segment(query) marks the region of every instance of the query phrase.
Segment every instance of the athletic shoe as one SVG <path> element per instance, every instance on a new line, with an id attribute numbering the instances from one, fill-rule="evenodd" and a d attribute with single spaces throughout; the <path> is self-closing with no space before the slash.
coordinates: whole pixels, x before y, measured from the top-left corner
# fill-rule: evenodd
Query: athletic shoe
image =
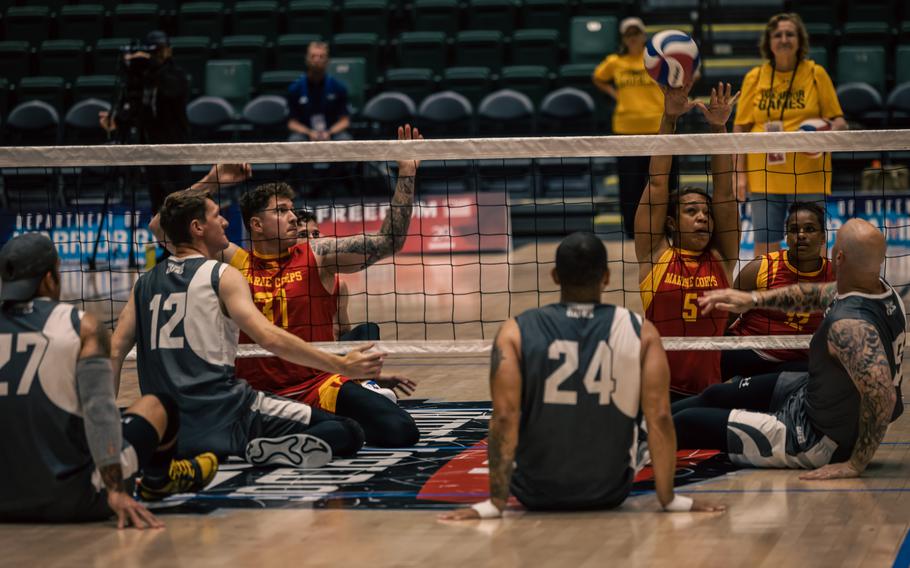
<path id="1" fill-rule="evenodd" d="M 286 466 L 309 469 L 322 467 L 331 461 L 332 457 L 331 447 L 323 439 L 307 434 L 292 434 L 286 436 L 274 438 L 256 438 L 249 442 L 246 448 L 246 460 L 253 465 Z"/>
<path id="2" fill-rule="evenodd" d="M 398 401 L 397 394 L 391 389 L 380 387 L 378 383 L 374 380 L 366 380 L 359 383 L 365 388 L 376 392 L 384 396 L 397 405 Z"/>
<path id="3" fill-rule="evenodd" d="M 218 458 L 212 453 L 207 452 L 198 455 L 192 459 L 172 460 L 169 469 L 167 477 L 153 477 L 145 474 L 137 484 L 140 497 L 146 501 L 157 501 L 178 493 L 194 493 L 202 490 L 212 481 L 218 469 Z"/>

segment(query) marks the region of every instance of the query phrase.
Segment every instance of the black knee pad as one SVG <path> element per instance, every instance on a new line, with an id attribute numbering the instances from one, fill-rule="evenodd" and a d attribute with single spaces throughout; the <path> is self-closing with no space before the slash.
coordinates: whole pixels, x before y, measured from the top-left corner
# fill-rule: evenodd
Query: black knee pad
<path id="1" fill-rule="evenodd" d="M 159 444 L 158 433 L 153 424 L 138 414 L 126 413 L 121 417 L 122 431 L 124 440 L 133 447 L 137 455 L 140 470 L 147 464 L 156 451 Z"/>
<path id="2" fill-rule="evenodd" d="M 164 393 L 153 393 L 150 395 L 158 399 L 164 409 L 167 416 L 167 422 L 164 434 L 160 443 L 161 445 L 165 446 L 175 439 L 179 431 L 180 423 L 180 418 L 179 407 L 175 399 L 169 395 Z"/>

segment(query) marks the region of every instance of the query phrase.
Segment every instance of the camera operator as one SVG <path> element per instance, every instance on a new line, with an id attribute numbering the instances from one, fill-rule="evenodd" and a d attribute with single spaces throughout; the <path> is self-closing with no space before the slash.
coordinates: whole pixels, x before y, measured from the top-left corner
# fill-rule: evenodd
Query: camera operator
<path id="1" fill-rule="evenodd" d="M 146 36 L 144 44 L 125 47 L 121 69 L 120 86 L 112 112 L 99 112 L 100 125 L 110 134 L 117 133 L 117 139 L 122 143 L 157 144 L 176 144 L 189 142 L 189 126 L 186 110 L 189 94 L 189 83 L 186 72 L 173 62 L 168 36 L 163 31 L 152 31 Z M 152 210 L 156 213 L 167 195 L 189 185 L 190 170 L 188 166 L 170 165 L 166 166 L 147 166 L 145 170 Z"/>

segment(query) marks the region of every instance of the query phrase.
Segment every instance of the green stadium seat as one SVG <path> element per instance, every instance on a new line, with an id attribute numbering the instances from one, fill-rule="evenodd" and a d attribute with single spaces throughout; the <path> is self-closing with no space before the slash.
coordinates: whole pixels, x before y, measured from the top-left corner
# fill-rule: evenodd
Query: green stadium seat
<path id="1" fill-rule="evenodd" d="M 306 69 L 306 53 L 311 42 L 322 41 L 322 36 L 313 34 L 286 34 L 278 37 L 275 46 L 275 65 L 276 69 L 289 70 L 297 70 L 302 71 Z"/>
<path id="2" fill-rule="evenodd" d="M 559 44 L 559 31 L 551 29 L 525 29 L 515 31 L 512 37 L 512 65 L 542 65 L 552 70 L 556 69 L 560 61 Z"/>
<path id="3" fill-rule="evenodd" d="M 459 6 L 457 0 L 415 0 L 413 5 L 414 27 L 415 31 L 440 31 L 453 38 L 459 27 Z"/>
<path id="4" fill-rule="evenodd" d="M 204 91 L 206 96 L 221 97 L 231 103 L 235 109 L 241 108 L 250 98 L 252 90 L 253 67 L 249 60 L 219 60 L 207 62 L 206 68 L 205 87 Z"/>
<path id="5" fill-rule="evenodd" d="M 112 28 L 119 36 L 142 40 L 150 31 L 160 29 L 158 8 L 157 4 L 144 3 L 136 4 L 120 4 L 113 10 Z"/>
<path id="6" fill-rule="evenodd" d="M 503 35 L 500 31 L 488 30 L 460 31 L 456 36 L 454 46 L 455 57 L 454 62 L 456 66 L 471 66 L 481 62 L 487 67 L 491 68 L 494 72 L 498 72 L 504 62 L 503 47 Z"/>
<path id="7" fill-rule="evenodd" d="M 346 33 L 376 33 L 381 39 L 385 39 L 389 25 L 389 19 L 390 13 L 388 0 L 344 0 L 341 22 L 341 32 Z"/>
<path id="8" fill-rule="evenodd" d="M 8 109 L 9 109 L 9 81 L 4 77 L 0 77 L 0 116 L 5 117 Z"/>
<path id="9" fill-rule="evenodd" d="M 896 6 L 894 0 L 867 0 L 857 1 L 856 0 L 846 2 L 845 22 L 872 22 L 880 20 L 885 20 L 896 14 Z"/>
<path id="10" fill-rule="evenodd" d="M 910 45 L 901 45 L 897 47 L 895 54 L 895 65 L 896 69 L 895 84 L 899 85 L 910 82 Z"/>
<path id="11" fill-rule="evenodd" d="M 62 77 L 44 76 L 34 76 L 21 79 L 17 90 L 19 103 L 32 100 L 39 100 L 47 103 L 54 107 L 58 112 L 62 112 L 64 107 L 65 89 L 65 82 Z"/>
<path id="12" fill-rule="evenodd" d="M 510 35 L 515 27 L 519 4 L 517 0 L 468 0 L 467 10 L 468 20 L 468 29 L 479 30 L 497 30 L 506 35 Z"/>
<path id="13" fill-rule="evenodd" d="M 828 49 L 825 47 L 818 47 L 815 46 L 811 47 L 810 46 L 808 58 L 812 60 L 817 64 L 827 69 L 829 60 L 828 55 Z"/>
<path id="14" fill-rule="evenodd" d="M 891 33 L 891 29 L 889 23 L 882 21 L 849 21 L 844 24 L 842 31 L 842 45 L 886 45 L 890 43 Z"/>
<path id="15" fill-rule="evenodd" d="M 67 2 L 66 0 L 25 0 L 16 3 L 27 6 L 42 6 L 47 7 L 52 15 L 58 14 L 61 9 Z"/>
<path id="16" fill-rule="evenodd" d="M 31 51 L 28 41 L 4 41 L 0 42 L 0 69 L 4 70 L 0 75 L 12 83 L 16 83 L 22 78 L 27 76 L 31 73 L 30 64 L 30 55 Z"/>
<path id="17" fill-rule="evenodd" d="M 118 37 L 116 38 L 102 38 L 97 41 L 92 52 L 92 74 L 104 74 L 115 75 L 120 71 L 122 49 L 124 46 L 129 45 L 131 40 L 128 38 Z"/>
<path id="18" fill-rule="evenodd" d="M 910 20 L 902 22 L 900 26 L 898 35 L 899 41 L 904 42 L 910 41 Z M 906 15 L 910 16 L 910 14 Z"/>
<path id="19" fill-rule="evenodd" d="M 799 8 L 799 13 L 802 20 L 806 23 L 825 23 L 832 26 L 836 26 L 839 22 L 839 16 L 837 6 L 832 6 L 831 0 L 801 0 Z"/>
<path id="20" fill-rule="evenodd" d="M 556 87 L 572 87 L 583 91 L 591 95 L 595 103 L 595 119 L 603 132 L 609 132 L 610 125 L 609 120 L 613 103 L 612 99 L 598 89 L 592 82 L 592 75 L 597 63 L 577 63 L 564 65 L 559 68 Z"/>
<path id="21" fill-rule="evenodd" d="M 547 67 L 532 65 L 502 67 L 499 84 L 500 88 L 515 90 L 528 96 L 534 104 L 536 108 L 551 89 L 551 85 Z"/>
<path id="22" fill-rule="evenodd" d="M 236 3 L 233 10 L 232 35 L 262 35 L 269 37 L 278 29 L 279 19 L 279 3 L 275 0 L 245 0 Z"/>
<path id="23" fill-rule="evenodd" d="M 525 0 L 522 7 L 520 20 L 523 28 L 528 29 L 554 29 L 558 31 L 561 38 L 567 37 L 570 11 L 570 3 L 563 0 Z"/>
<path id="24" fill-rule="evenodd" d="M 357 57 L 344 58 L 334 57 L 329 61 L 328 72 L 337 79 L 344 83 L 348 90 L 348 99 L 355 112 L 359 111 L 364 106 L 367 87 L 368 83 L 367 77 L 367 63 L 365 59 Z"/>
<path id="25" fill-rule="evenodd" d="M 331 53 L 333 58 L 337 57 L 346 58 L 362 58 L 365 64 L 366 80 L 367 88 L 375 82 L 379 71 L 379 36 L 374 33 L 344 33 L 334 35 Z"/>
<path id="26" fill-rule="evenodd" d="M 289 34 L 317 34 L 321 36 L 330 36 L 332 32 L 332 25 L 333 17 L 331 0 L 293 0 L 288 4 L 287 15 L 287 30 Z"/>
<path id="27" fill-rule="evenodd" d="M 571 20 L 569 54 L 571 63 L 598 63 L 609 54 L 617 50 L 618 44 L 617 21 L 615 17 L 576 17 Z"/>
<path id="28" fill-rule="evenodd" d="M 4 22 L 5 34 L 4 38 L 8 41 L 25 41 L 38 43 L 50 37 L 50 9 L 46 6 L 10 6 L 6 11 Z"/>
<path id="29" fill-rule="evenodd" d="M 447 64 L 447 46 L 445 33 L 438 31 L 403 32 L 399 37 L 398 44 L 398 63 L 401 68 L 427 68 L 440 75 Z"/>
<path id="30" fill-rule="evenodd" d="M 82 5 L 71 5 L 63 6 L 57 20 L 58 24 L 58 34 L 59 38 L 79 39 L 92 44 L 104 35 L 104 20 L 105 14 L 104 7 L 99 4 L 86 4 Z"/>
<path id="31" fill-rule="evenodd" d="M 60 40 L 49 40 L 43 41 L 37 51 L 37 67 L 39 75 L 63 77 L 66 82 L 73 82 L 77 76 L 82 75 L 85 71 L 85 43 L 81 40 L 75 40 L 64 39 Z"/>
<path id="32" fill-rule="evenodd" d="M 288 93 L 289 86 L 301 76 L 301 71 L 293 70 L 275 70 L 263 72 L 257 87 L 257 92 L 261 95 L 273 95 L 284 96 Z"/>
<path id="33" fill-rule="evenodd" d="M 628 9 L 633 3 L 626 0 L 578 0 L 577 14 L 587 16 L 611 16 L 619 19 L 629 14 Z M 651 5 L 656 5 L 660 3 L 651 1 Z"/>
<path id="34" fill-rule="evenodd" d="M 266 56 L 266 37 L 262 35 L 238 35 L 236 36 L 225 36 L 222 41 L 219 52 L 219 58 L 223 59 L 238 60 L 249 60 L 252 66 L 253 77 L 257 77 L 265 70 Z"/>
<path id="35" fill-rule="evenodd" d="M 192 2 L 181 5 L 177 14 L 177 32 L 179 36 L 201 36 L 206 37 L 213 41 L 219 41 L 223 34 L 223 20 L 224 6 L 223 2 L 207 1 Z"/>
<path id="36" fill-rule="evenodd" d="M 394 91 L 403 93 L 409 96 L 415 104 L 418 104 L 424 99 L 435 91 L 436 83 L 435 85 L 433 70 L 425 68 L 401 68 L 397 69 L 390 69 L 385 73 L 383 89 L 386 92 Z"/>
<path id="37" fill-rule="evenodd" d="M 476 109 L 480 101 L 492 91 L 491 70 L 487 67 L 451 67 L 444 70 L 441 87 L 445 90 L 454 91 L 466 97 Z"/>
<path id="38" fill-rule="evenodd" d="M 833 44 L 835 39 L 835 34 L 834 29 L 829 23 L 823 22 L 813 22 L 804 24 L 805 25 L 810 38 L 810 46 L 822 46 L 830 48 Z"/>
<path id="39" fill-rule="evenodd" d="M 880 46 L 843 46 L 838 49 L 836 81 L 838 85 L 855 82 L 863 82 L 869 84 L 882 95 L 885 89 L 885 67 L 886 55 L 885 48 Z"/>
<path id="40" fill-rule="evenodd" d="M 110 102 L 117 95 L 116 90 L 118 82 L 116 76 L 112 75 L 84 75 L 76 78 L 73 84 L 73 104 L 82 100 L 93 98 Z"/>
<path id="41" fill-rule="evenodd" d="M 192 97 L 201 94 L 204 83 L 206 64 L 212 57 L 211 48 L 208 38 L 203 36 L 179 36 L 170 38 L 174 59 L 177 63 L 188 74 Z"/>

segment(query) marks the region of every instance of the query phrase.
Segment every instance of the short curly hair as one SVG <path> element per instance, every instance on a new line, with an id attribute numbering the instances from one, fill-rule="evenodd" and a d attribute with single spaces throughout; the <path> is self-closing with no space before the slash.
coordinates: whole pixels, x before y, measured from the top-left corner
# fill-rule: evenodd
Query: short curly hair
<path id="1" fill-rule="evenodd" d="M 780 13 L 773 16 L 769 19 L 764 32 L 761 38 L 759 46 L 761 56 L 765 59 L 773 61 L 774 56 L 770 49 L 771 35 L 776 29 L 780 21 L 788 21 L 793 22 L 797 29 L 797 33 L 799 41 L 799 46 L 797 58 L 800 62 L 808 57 L 809 49 L 809 37 L 805 26 L 800 16 L 796 13 L 790 13 Z"/>
<path id="2" fill-rule="evenodd" d="M 239 202 L 242 219 L 245 227 L 249 232 L 251 218 L 256 215 L 267 207 L 272 197 L 285 198 L 292 200 L 295 198 L 295 193 L 293 188 L 289 184 L 282 182 L 272 182 L 260 185 L 253 189 L 248 191 L 241 195 Z"/>

